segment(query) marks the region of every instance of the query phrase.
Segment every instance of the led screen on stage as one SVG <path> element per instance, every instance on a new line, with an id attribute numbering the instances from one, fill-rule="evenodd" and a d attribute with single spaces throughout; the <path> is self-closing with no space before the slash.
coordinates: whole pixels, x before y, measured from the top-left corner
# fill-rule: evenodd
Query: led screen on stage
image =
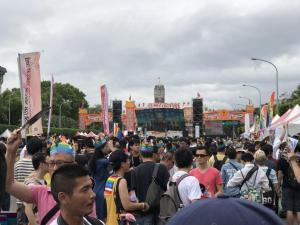
<path id="1" fill-rule="evenodd" d="M 163 132 L 169 130 L 175 130 L 179 131 L 180 130 L 184 130 L 184 114 L 182 109 L 156 108 L 157 109 L 152 108 L 154 109 L 146 109 L 136 110 L 136 115 L 138 127 L 148 128 L 146 129 L 148 130 L 155 131 L 159 131 Z"/>

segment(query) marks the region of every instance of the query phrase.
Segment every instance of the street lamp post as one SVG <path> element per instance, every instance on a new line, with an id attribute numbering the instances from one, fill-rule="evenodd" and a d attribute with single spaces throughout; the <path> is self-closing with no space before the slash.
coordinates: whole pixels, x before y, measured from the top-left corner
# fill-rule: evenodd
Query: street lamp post
<path id="1" fill-rule="evenodd" d="M 70 102 L 68 99 L 67 101 L 63 101 L 59 106 L 59 128 L 61 128 L 61 109 L 63 104 L 66 104 Z"/>
<path id="2" fill-rule="evenodd" d="M 247 97 L 239 96 L 239 98 L 247 99 L 249 102 L 248 106 L 249 105 L 251 105 L 251 99 Z"/>
<path id="3" fill-rule="evenodd" d="M 279 90 L 278 85 L 278 70 L 276 66 L 271 62 L 263 59 L 253 58 L 251 58 L 251 60 L 256 61 L 260 61 L 265 62 L 271 65 L 275 68 L 276 74 L 276 102 L 277 114 L 279 111 L 279 99 L 278 95 L 279 93 L 278 88 Z"/>
<path id="4" fill-rule="evenodd" d="M 9 110 L 8 115 L 8 123 L 10 126 L 11 121 L 10 116 L 11 118 L 11 93 L 9 94 L 8 105 L 8 112 Z"/>
<path id="5" fill-rule="evenodd" d="M 245 86 L 253 88 L 257 90 L 259 94 L 259 113 L 260 117 L 259 117 L 261 121 L 261 104 L 262 106 L 261 101 L 261 93 L 260 89 L 254 86 L 246 84 L 241 85 L 245 87 L 247 87 Z"/>

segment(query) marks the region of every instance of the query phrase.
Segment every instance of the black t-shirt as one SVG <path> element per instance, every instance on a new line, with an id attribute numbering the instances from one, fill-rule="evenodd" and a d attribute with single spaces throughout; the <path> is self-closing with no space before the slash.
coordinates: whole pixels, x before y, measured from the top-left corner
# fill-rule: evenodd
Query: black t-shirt
<path id="1" fill-rule="evenodd" d="M 77 154 L 75 158 L 75 160 L 77 163 L 79 165 L 86 168 L 88 163 L 88 159 L 86 155 L 84 154 Z"/>
<path id="2" fill-rule="evenodd" d="M 285 159 L 280 158 L 278 162 L 278 170 L 282 171 L 283 175 L 283 180 L 282 187 L 285 188 L 290 188 L 295 189 L 300 191 L 300 185 L 296 180 L 293 172 L 292 169 L 289 164 Z"/>
<path id="3" fill-rule="evenodd" d="M 140 157 L 141 156 L 136 156 L 130 155 L 130 167 L 136 167 L 142 163 L 142 161 Z"/>
<path id="4" fill-rule="evenodd" d="M 155 166 L 154 162 L 148 161 L 150 162 L 145 162 L 141 164 L 137 167 L 132 170 L 131 183 L 131 189 L 136 191 L 135 192 L 137 197 L 140 202 L 144 202 L 146 197 L 147 191 L 151 183 L 152 179 L 152 174 Z M 157 179 L 156 180 L 163 190 L 167 190 L 167 184 L 169 180 L 170 175 L 167 169 L 164 165 L 160 164 L 157 175 Z"/>

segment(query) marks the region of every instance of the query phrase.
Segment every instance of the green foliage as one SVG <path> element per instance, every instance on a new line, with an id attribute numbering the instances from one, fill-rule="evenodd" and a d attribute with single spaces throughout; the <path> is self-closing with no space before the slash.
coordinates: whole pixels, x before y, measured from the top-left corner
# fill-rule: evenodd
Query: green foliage
<path id="1" fill-rule="evenodd" d="M 69 128 L 78 128 L 78 110 L 81 104 L 84 104 L 85 107 L 88 107 L 88 103 L 85 98 L 85 94 L 77 88 L 69 84 L 55 83 L 54 88 L 54 92 L 52 114 L 52 122 L 50 126 L 59 127 L 59 110 L 61 105 L 62 127 Z M 10 114 L 11 118 L 10 121 L 12 125 L 21 126 L 21 116 L 22 110 L 20 88 L 14 88 L 11 90 L 5 90 L 0 96 L 0 123 L 5 124 L 9 124 L 9 102 L 10 104 Z M 50 94 L 50 81 L 41 81 L 41 90 L 42 108 L 46 108 L 49 104 Z M 43 119 L 43 125 L 47 126 L 48 114 Z"/>
<path id="2" fill-rule="evenodd" d="M 88 113 L 93 114 L 94 113 L 98 113 L 102 111 L 102 106 L 100 105 L 96 105 L 93 107 L 88 108 Z"/>
<path id="3" fill-rule="evenodd" d="M 279 109 L 279 115 L 280 115 L 284 114 L 287 110 L 292 108 L 296 105 L 299 104 L 300 106 L 300 83 L 297 87 L 297 89 L 293 91 L 290 98 L 284 99 L 280 102 Z M 276 106 L 275 107 L 276 109 Z"/>

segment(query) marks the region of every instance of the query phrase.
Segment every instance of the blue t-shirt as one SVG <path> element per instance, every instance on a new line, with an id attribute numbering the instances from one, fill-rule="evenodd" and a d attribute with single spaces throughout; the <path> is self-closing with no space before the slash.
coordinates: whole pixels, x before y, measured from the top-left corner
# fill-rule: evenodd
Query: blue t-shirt
<path id="1" fill-rule="evenodd" d="M 228 163 L 224 164 L 221 169 L 221 175 L 224 182 L 224 194 L 228 195 L 229 196 L 239 196 L 240 192 L 240 188 L 238 187 L 227 187 L 227 184 L 228 182 L 233 176 L 237 171 L 243 168 L 243 165 L 239 163 L 234 160 L 230 159 Z"/>

